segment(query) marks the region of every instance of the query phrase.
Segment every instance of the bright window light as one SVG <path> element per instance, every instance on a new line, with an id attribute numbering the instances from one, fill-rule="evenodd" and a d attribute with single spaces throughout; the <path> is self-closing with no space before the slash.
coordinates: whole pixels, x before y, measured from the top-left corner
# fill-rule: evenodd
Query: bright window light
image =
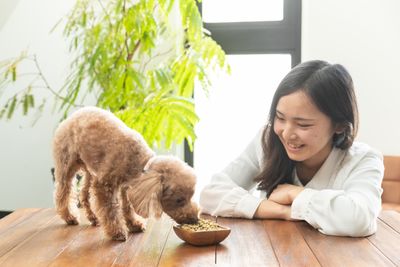
<path id="1" fill-rule="evenodd" d="M 278 21 L 283 20 L 283 0 L 248 0 L 244 1 L 234 0 L 202 0 L 202 7 L 203 21 L 211 23 L 214 22 L 238 22 L 261 21 Z"/>
<path id="2" fill-rule="evenodd" d="M 231 75 L 224 74 L 213 80 L 213 84 L 207 98 L 201 89 L 195 90 L 196 111 L 201 118 L 196 128 L 197 139 L 195 144 L 194 157 L 194 166 L 198 175 L 196 197 L 203 186 L 208 183 L 212 175 L 221 170 L 232 160 L 238 156 L 267 120 L 270 105 L 274 92 L 281 80 L 291 68 L 291 56 L 287 54 L 259 54 L 255 55 L 228 55 L 228 61 L 231 67 Z"/>

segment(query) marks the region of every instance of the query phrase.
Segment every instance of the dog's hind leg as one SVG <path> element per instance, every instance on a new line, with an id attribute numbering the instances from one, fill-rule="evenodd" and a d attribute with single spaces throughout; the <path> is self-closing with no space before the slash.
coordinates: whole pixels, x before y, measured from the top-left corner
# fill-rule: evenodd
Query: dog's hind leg
<path id="1" fill-rule="evenodd" d="M 86 215 L 91 224 L 94 226 L 98 225 L 98 220 L 91 208 L 90 201 L 90 187 L 93 179 L 91 175 L 87 170 L 88 169 L 84 168 L 84 176 L 82 182 L 82 186 L 80 190 L 80 202 L 86 213 Z"/>
<path id="2" fill-rule="evenodd" d="M 74 225 L 78 224 L 78 220 L 77 217 L 78 213 L 76 205 L 76 196 L 73 194 L 71 194 L 72 190 L 72 182 L 74 179 L 76 172 L 79 170 L 80 166 L 78 162 L 69 160 L 67 164 L 61 161 L 55 162 L 55 203 L 57 212 L 61 217 L 67 224 Z"/>
<path id="3" fill-rule="evenodd" d="M 127 230 L 123 221 L 123 217 L 121 213 L 121 207 L 119 201 L 119 185 L 113 184 L 108 183 L 110 182 L 98 182 L 97 180 L 93 182 L 92 189 L 95 196 L 95 211 L 100 223 L 104 230 L 106 235 L 114 240 L 125 241 L 127 236 Z M 100 181 L 104 181 L 104 177 L 98 177 Z M 109 179 L 115 181 L 118 179 Z"/>
<path id="4" fill-rule="evenodd" d="M 122 210 L 123 214 L 126 224 L 127 227 L 130 232 L 141 232 L 145 231 L 146 227 L 145 221 L 142 217 L 135 213 L 134 209 L 131 204 L 127 196 L 127 192 L 128 188 L 129 187 L 125 186 L 121 188 L 121 190 Z"/>

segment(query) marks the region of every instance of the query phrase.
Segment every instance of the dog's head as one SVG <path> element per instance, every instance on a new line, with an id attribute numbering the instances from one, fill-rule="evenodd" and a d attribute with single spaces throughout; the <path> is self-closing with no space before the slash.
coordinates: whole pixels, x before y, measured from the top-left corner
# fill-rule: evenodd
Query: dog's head
<path id="1" fill-rule="evenodd" d="M 161 177 L 162 189 L 158 197 L 163 211 L 180 224 L 187 223 L 196 223 L 198 220 L 199 209 L 195 202 L 191 201 L 194 193 L 196 181 L 196 176 L 194 170 L 188 165 L 179 159 L 174 157 L 162 157 L 151 164 L 150 169 L 160 173 Z"/>
<path id="2" fill-rule="evenodd" d="M 196 181 L 196 176 L 194 170 L 188 165 L 178 158 L 170 156 L 156 156 L 151 161 L 141 178 L 137 179 L 145 183 L 148 182 L 152 183 L 151 190 L 149 185 L 146 190 L 142 189 L 140 193 L 138 189 L 136 194 L 145 193 L 149 196 L 149 200 L 135 205 L 134 201 L 137 196 L 131 195 L 130 199 L 137 213 L 145 217 L 151 213 L 160 216 L 162 210 L 179 224 L 190 223 L 195 223 L 198 221 L 199 209 L 196 203 L 190 201 L 194 193 Z M 136 189 L 141 186 L 137 184 Z"/>

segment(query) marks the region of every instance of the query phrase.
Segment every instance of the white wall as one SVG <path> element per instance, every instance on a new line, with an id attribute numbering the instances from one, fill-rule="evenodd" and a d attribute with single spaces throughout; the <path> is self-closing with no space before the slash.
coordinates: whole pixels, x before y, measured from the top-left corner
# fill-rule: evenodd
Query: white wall
<path id="1" fill-rule="evenodd" d="M 400 1 L 396 0 L 303 0 L 303 29 L 302 52 L 303 60 L 320 59 L 341 63 L 347 67 L 352 75 L 356 86 L 361 116 L 361 124 L 359 140 L 364 141 L 379 149 L 386 154 L 400 154 L 400 104 L 399 106 L 400 90 L 397 78 L 400 67 L 400 17 L 397 12 L 400 8 Z M 52 165 L 50 141 L 59 116 L 48 110 L 32 129 L 29 125 L 30 119 L 17 114 L 11 121 L 0 121 L 0 210 L 11 210 L 23 207 L 49 207 L 53 205 L 52 196 L 53 187 L 50 172 Z M 68 59 L 67 46 L 59 31 L 49 35 L 49 30 L 76 1 L 35 0 L 20 0 L 4 24 L 0 28 L 0 60 L 18 55 L 20 51 L 27 48 L 38 55 L 45 74 L 53 88 L 58 88 L 63 83 L 65 75 L 68 70 Z M 0 4 L 0 17 L 6 17 L 4 8 L 10 0 L 2 0 Z"/>
<path id="2" fill-rule="evenodd" d="M 5 24 L 9 17 L 13 12 L 15 8 L 20 0 L 16 0 L 12 1 L 6 0 L 8 1 L 2 1 L 0 7 L 1 5 L 0 14 L 0 31 L 2 27 Z"/>
<path id="3" fill-rule="evenodd" d="M 400 74 L 400 1 L 396 0 L 303 0 L 302 37 L 302 60 L 317 59 L 323 59 L 330 62 L 343 64 L 350 72 L 354 80 L 360 113 L 360 128 L 358 140 L 368 143 L 386 154 L 400 154 L 400 84 L 398 78 Z"/>
<path id="4" fill-rule="evenodd" d="M 41 91 L 41 95 L 48 97 L 49 107 L 34 127 L 30 127 L 34 116 L 23 117 L 18 109 L 11 121 L 0 120 L 0 210 L 12 210 L 23 207 L 49 207 L 53 205 L 52 197 L 53 187 L 50 169 L 52 167 L 51 150 L 50 146 L 52 134 L 60 116 L 51 112 L 52 96 L 45 91 Z M 34 0 L 19 0 L 18 4 L 11 9 L 2 6 L 9 7 L 14 0 L 3 0 L 0 4 L 0 17 L 9 17 L 0 27 L 0 61 L 19 55 L 21 51 L 28 49 L 31 52 L 37 54 L 42 70 L 53 88 L 59 88 L 63 83 L 69 64 L 67 45 L 61 36 L 62 27 L 54 33 L 49 33 L 58 20 L 71 8 L 74 1 Z M 29 72 L 34 70 L 33 64 L 23 64 L 21 72 Z M 0 105 L 11 95 L 6 92 L 0 96 Z M 7 90 L 16 90 L 16 86 L 10 86 Z"/>

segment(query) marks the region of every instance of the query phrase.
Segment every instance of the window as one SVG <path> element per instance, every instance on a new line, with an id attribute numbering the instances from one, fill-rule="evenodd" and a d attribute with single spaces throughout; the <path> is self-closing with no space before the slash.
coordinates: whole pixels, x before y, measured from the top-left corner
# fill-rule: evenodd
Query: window
<path id="1" fill-rule="evenodd" d="M 211 32 L 212 36 L 222 47 L 228 56 L 228 61 L 231 66 L 232 72 L 230 76 L 220 75 L 217 79 L 213 79 L 213 84 L 208 98 L 203 95 L 202 90 L 195 90 L 195 96 L 196 108 L 201 120 L 196 129 L 197 138 L 193 154 L 185 153 L 185 159 L 194 165 L 198 176 L 198 182 L 195 199 L 203 186 L 207 184 L 212 174 L 221 170 L 232 160 L 239 155 L 261 127 L 265 124 L 273 94 L 278 84 L 283 77 L 292 67 L 300 62 L 301 24 L 301 1 L 293 1 L 289 0 L 275 1 L 271 0 L 240 2 L 245 3 L 246 7 L 238 6 L 237 1 L 203 0 L 202 12 L 205 28 Z M 268 6 L 254 6 L 249 2 L 269 4 L 271 8 L 268 17 L 260 17 L 264 13 L 256 10 L 269 10 Z M 242 9 L 247 15 L 239 16 L 237 12 L 232 9 Z M 223 9 L 217 3 L 224 3 Z M 253 22 L 248 18 L 254 18 Z M 276 14 L 272 14 L 273 9 Z"/>
<path id="2" fill-rule="evenodd" d="M 261 21 L 279 21 L 283 19 L 283 0 L 249 0 L 245 1 L 233 0 L 202 0 L 203 11 L 202 15 L 203 17 L 203 21 L 207 23 L 215 22 L 238 22 Z"/>

